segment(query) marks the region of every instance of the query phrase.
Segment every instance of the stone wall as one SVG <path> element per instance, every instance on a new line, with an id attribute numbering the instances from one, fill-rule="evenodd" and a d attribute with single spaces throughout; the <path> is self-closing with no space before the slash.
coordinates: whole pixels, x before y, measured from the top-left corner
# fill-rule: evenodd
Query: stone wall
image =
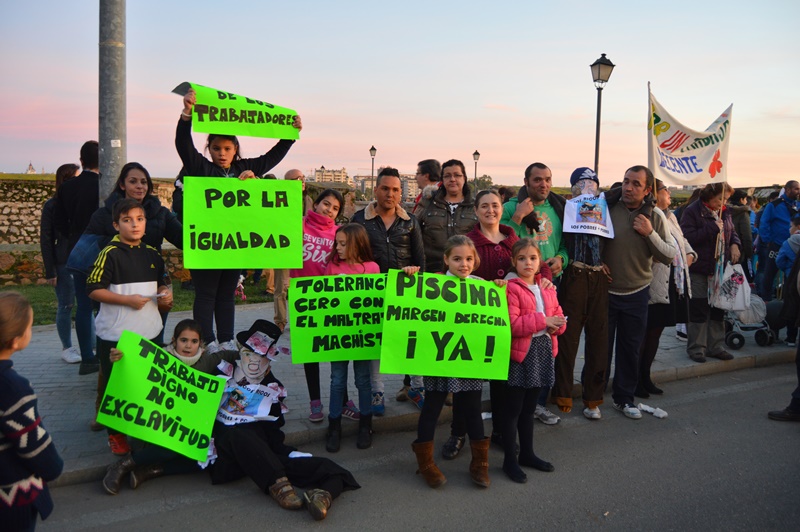
<path id="1" fill-rule="evenodd" d="M 0 286 L 28 285 L 35 284 L 39 285 L 45 284 L 44 271 L 41 253 L 38 245 L 0 245 Z M 183 262 L 182 251 L 175 248 L 166 243 L 162 250 L 162 256 L 173 279 L 183 281 L 189 278 L 188 272 L 183 269 Z"/>
<path id="2" fill-rule="evenodd" d="M 39 242 L 39 230 L 42 204 L 54 194 L 54 181 L 30 181 L 0 180 L 0 244 L 35 244 Z"/>
<path id="3" fill-rule="evenodd" d="M 42 205 L 54 194 L 55 186 L 53 178 L 43 177 L 42 180 L 30 181 L 24 180 L 0 179 L 0 244 L 31 245 L 38 245 Z M 159 180 L 154 180 L 154 191 L 164 206 L 171 209 L 173 187 L 172 180 Z"/>

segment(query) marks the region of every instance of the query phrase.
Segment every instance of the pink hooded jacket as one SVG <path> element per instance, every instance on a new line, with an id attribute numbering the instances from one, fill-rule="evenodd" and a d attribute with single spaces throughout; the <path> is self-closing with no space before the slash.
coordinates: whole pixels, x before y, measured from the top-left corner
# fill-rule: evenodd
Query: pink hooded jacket
<path id="1" fill-rule="evenodd" d="M 532 334 L 547 328 L 545 318 L 551 316 L 563 316 L 563 311 L 558 303 L 556 290 L 552 288 L 545 290 L 540 290 L 543 298 L 545 313 L 536 312 L 536 299 L 526 283 L 518 278 L 510 279 L 507 285 L 507 297 L 511 331 L 512 335 L 511 352 L 511 360 L 520 363 L 524 360 L 530 347 Z M 553 358 L 557 355 L 558 344 L 555 337 L 563 333 L 567 327 L 565 323 L 555 333 L 550 335 L 553 347 Z"/>
<path id="2" fill-rule="evenodd" d="M 328 217 L 309 210 L 303 220 L 303 267 L 299 269 L 292 269 L 290 273 L 291 278 L 324 275 L 334 244 L 335 235 L 337 227 L 334 220 Z"/>

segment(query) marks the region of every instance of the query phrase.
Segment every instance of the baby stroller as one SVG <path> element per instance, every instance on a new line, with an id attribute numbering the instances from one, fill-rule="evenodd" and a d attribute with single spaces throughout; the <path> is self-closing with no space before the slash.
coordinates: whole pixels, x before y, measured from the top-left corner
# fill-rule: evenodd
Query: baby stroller
<path id="1" fill-rule="evenodd" d="M 740 311 L 727 311 L 725 317 L 726 334 L 725 339 L 726 345 L 732 349 L 738 350 L 746 343 L 742 331 L 755 331 L 755 339 L 757 344 L 762 347 L 772 345 L 777 337 L 767 321 L 767 307 L 763 300 L 753 292 L 750 297 L 750 308 Z"/>

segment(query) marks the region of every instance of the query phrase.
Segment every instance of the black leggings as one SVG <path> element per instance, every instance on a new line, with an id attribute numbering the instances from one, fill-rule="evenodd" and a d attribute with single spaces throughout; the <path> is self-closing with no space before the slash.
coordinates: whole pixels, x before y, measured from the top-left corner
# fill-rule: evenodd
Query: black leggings
<path id="1" fill-rule="evenodd" d="M 209 344 L 216 339 L 220 344 L 234 339 L 234 327 L 235 307 L 234 298 L 240 270 L 223 270 L 215 269 L 201 270 L 191 270 L 195 286 L 195 297 L 193 309 L 193 317 L 202 327 L 204 343 Z M 213 328 L 216 321 L 216 336 Z"/>
<path id="2" fill-rule="evenodd" d="M 531 460 L 534 456 L 533 447 L 533 430 L 534 414 L 541 388 L 525 388 L 509 386 L 506 388 L 505 401 L 506 409 L 503 418 L 503 441 L 506 460 L 510 458 L 516 460 L 516 447 L 517 435 L 519 435 L 520 451 L 520 462 Z"/>
<path id="3" fill-rule="evenodd" d="M 465 422 L 466 432 L 469 436 L 471 441 L 477 441 L 485 438 L 481 409 L 482 391 L 462 391 L 453 394 L 454 410 L 458 409 L 461 413 Z M 418 434 L 417 443 L 432 441 L 434 437 L 436 425 L 448 392 L 433 391 L 427 390 L 424 405 L 418 421 Z"/>

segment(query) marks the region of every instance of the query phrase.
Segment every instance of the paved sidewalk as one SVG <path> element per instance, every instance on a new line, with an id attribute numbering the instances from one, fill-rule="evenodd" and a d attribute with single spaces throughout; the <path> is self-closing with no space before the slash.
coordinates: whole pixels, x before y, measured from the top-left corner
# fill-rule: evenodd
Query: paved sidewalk
<path id="1" fill-rule="evenodd" d="M 34 327 L 32 342 L 27 349 L 13 357 L 15 369 L 30 380 L 39 398 L 39 408 L 45 424 L 65 462 L 64 474 L 50 485 L 65 485 L 102 479 L 107 465 L 116 460 L 108 448 L 106 432 L 90 432 L 88 423 L 93 417 L 96 392 L 96 375 L 78 376 L 78 365 L 68 365 L 60 359 L 61 348 L 54 325 Z M 736 359 L 725 362 L 711 359 L 705 364 L 693 363 L 686 354 L 684 342 L 677 341 L 673 328 L 667 328 L 662 337 L 661 346 L 653 368 L 653 380 L 659 384 L 715 373 L 794 361 L 795 350 L 783 344 L 761 348 L 755 343 L 752 332 L 745 333 L 745 345 L 738 351 L 732 351 Z M 324 438 L 326 423 L 312 423 L 307 420 L 309 409 L 307 389 L 302 365 L 293 365 L 286 359 L 273 363 L 274 372 L 287 388 L 289 394 L 286 403 L 290 409 L 284 429 L 289 443 L 300 446 L 307 442 Z M 385 376 L 386 402 L 386 416 L 375 419 L 376 444 L 380 445 L 381 434 L 415 428 L 418 416 L 418 409 L 410 402 L 401 403 L 394 400 L 394 395 L 402 383 L 402 376 Z M 247 330 L 255 319 L 273 319 L 273 304 L 267 303 L 236 307 L 236 331 Z M 321 378 L 322 400 L 327 414 L 329 391 L 329 364 L 321 364 Z M 168 339 L 177 322 L 191 316 L 191 311 L 171 313 L 167 323 Z M 357 423 L 343 419 L 343 428 L 346 436 L 357 432 Z M 582 355 L 578 355 L 575 374 L 578 379 L 583 364 Z M 579 400 L 572 412 L 565 416 L 582 416 Z M 349 385 L 350 397 L 358 398 L 350 375 Z M 450 409 L 445 408 L 441 421 L 449 420 Z M 657 406 L 658 398 L 652 398 L 647 403 Z M 484 389 L 484 401 L 488 401 L 488 385 Z M 608 408 L 610 401 L 609 395 L 602 409 Z M 670 394 L 668 383 L 663 389 Z"/>

